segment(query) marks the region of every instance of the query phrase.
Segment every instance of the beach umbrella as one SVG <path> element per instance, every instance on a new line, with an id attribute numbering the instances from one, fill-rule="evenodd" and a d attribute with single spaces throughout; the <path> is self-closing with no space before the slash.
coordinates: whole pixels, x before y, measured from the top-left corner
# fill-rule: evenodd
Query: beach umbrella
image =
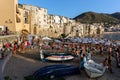
<path id="1" fill-rule="evenodd" d="M 61 43 L 61 41 L 59 40 L 54 40 L 56 41 L 54 42 Z"/>
<path id="2" fill-rule="evenodd" d="M 82 41 L 82 43 L 88 43 L 88 39 L 87 38 L 83 38 Z"/>
<path id="3" fill-rule="evenodd" d="M 99 39 L 99 43 L 104 43 L 105 41 L 101 39 L 100 41 Z"/>
<path id="4" fill-rule="evenodd" d="M 42 40 L 49 40 L 47 41 L 52 40 L 51 38 L 47 37 L 43 37 Z"/>
<path id="5" fill-rule="evenodd" d="M 92 39 L 90 38 L 88 38 L 88 43 L 92 43 Z"/>
<path id="6" fill-rule="evenodd" d="M 72 42 L 77 42 L 78 40 L 77 39 L 73 39 Z"/>
<path id="7" fill-rule="evenodd" d="M 92 43 L 95 44 L 99 44 L 99 43 L 96 39 L 92 39 Z"/>
<path id="8" fill-rule="evenodd" d="M 81 44 L 82 40 L 80 37 L 78 40 Z"/>
<path id="9" fill-rule="evenodd" d="M 112 43 L 110 41 L 106 41 L 105 44 L 106 45 L 110 45 Z"/>

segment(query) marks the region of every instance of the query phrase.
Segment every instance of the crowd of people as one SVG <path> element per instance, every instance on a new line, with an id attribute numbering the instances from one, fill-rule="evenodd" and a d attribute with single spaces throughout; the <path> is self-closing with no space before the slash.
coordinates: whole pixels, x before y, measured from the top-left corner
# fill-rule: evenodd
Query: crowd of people
<path id="1" fill-rule="evenodd" d="M 112 65 L 111 61 L 113 60 L 112 58 L 114 57 L 116 61 L 116 65 L 119 66 L 119 64 L 120 50 L 119 46 L 110 45 L 98 44 L 84 43 L 72 42 L 65 40 L 64 40 L 60 42 L 55 42 L 55 40 L 54 39 L 50 41 L 45 40 L 44 42 L 41 37 L 37 37 L 33 36 L 34 37 L 29 38 L 25 40 L 24 41 L 21 37 L 17 37 L 17 40 L 12 42 L 8 42 L 6 43 L 2 46 L 1 46 L 0 50 L 1 52 L 2 58 L 4 58 L 4 54 L 6 50 L 11 50 L 13 51 L 13 55 L 16 55 L 18 51 L 22 53 L 23 53 L 27 50 L 33 50 L 38 49 L 42 50 L 41 49 L 45 51 L 50 50 L 54 52 L 58 52 L 58 53 L 62 51 L 68 53 L 70 53 L 76 57 L 80 58 L 80 59 L 82 63 L 82 59 L 83 61 L 82 65 L 83 64 L 88 60 L 91 59 L 92 55 L 94 55 L 98 54 L 102 56 L 107 55 L 106 59 L 105 57 L 104 65 L 108 65 L 108 68 L 112 74 L 113 70 L 112 72 Z"/>

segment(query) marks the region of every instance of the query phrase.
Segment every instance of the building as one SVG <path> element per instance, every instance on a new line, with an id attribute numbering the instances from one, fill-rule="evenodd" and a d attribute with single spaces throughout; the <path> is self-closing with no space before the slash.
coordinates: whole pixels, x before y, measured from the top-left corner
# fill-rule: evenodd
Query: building
<path id="1" fill-rule="evenodd" d="M 31 27 L 30 32 L 32 34 L 39 34 L 40 32 L 40 30 L 41 28 L 43 32 L 44 30 L 44 28 L 48 28 L 47 21 L 47 9 L 43 8 L 35 7 L 37 6 L 28 5 L 24 4 L 23 7 L 23 9 L 31 11 L 30 12 L 29 18 L 30 17 L 29 19 L 30 21 L 29 25 L 30 23 L 30 29 Z"/>
<path id="2" fill-rule="evenodd" d="M 90 24 L 83 24 L 79 23 L 72 19 L 62 16 L 50 14 L 49 15 L 47 9 L 36 6 L 25 4 L 18 4 L 18 0 L 10 0 L 6 1 L 4 0 L 0 0 L 0 11 L 1 9 L 0 16 L 0 26 L 4 26 L 5 28 L 5 30 L 9 30 L 9 31 L 21 33 L 21 32 L 26 31 L 31 34 L 39 34 L 43 36 L 55 37 L 59 37 L 62 35 L 60 34 L 65 34 L 67 36 L 73 37 L 77 36 L 82 37 L 91 37 L 97 34 L 98 35 L 102 34 L 104 31 L 103 25 L 98 23 Z M 6 5 L 8 6 L 5 6 Z"/>
<path id="3" fill-rule="evenodd" d="M 20 13 L 18 12 L 17 11 L 18 1 L 16 0 L 6 0 L 8 1 L 4 0 L 0 0 L 0 25 L 3 26 L 7 27 L 8 30 L 15 32 L 17 28 L 16 25 L 16 21 L 17 23 L 16 19 L 16 15 Z"/>

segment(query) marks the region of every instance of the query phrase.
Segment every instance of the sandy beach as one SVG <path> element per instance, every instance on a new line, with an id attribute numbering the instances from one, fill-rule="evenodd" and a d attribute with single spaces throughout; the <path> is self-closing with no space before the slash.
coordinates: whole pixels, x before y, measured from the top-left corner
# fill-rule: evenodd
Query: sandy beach
<path id="1" fill-rule="evenodd" d="M 20 55 L 15 55 L 17 56 L 12 56 L 10 60 L 7 62 L 3 75 L 4 73 L 4 77 L 7 76 L 8 76 L 13 80 L 24 80 L 24 77 L 32 74 L 38 69 L 44 66 L 56 64 L 73 64 L 77 66 L 79 66 L 79 63 L 77 63 L 73 61 L 61 63 L 61 62 L 56 63 L 52 62 L 46 62 L 44 63 L 38 60 L 33 59 L 24 57 Z M 112 62 L 113 68 L 113 72 L 115 72 L 111 74 L 107 69 L 103 76 L 95 79 L 90 79 L 86 74 L 84 70 L 81 71 L 81 74 L 77 75 L 67 76 L 64 78 L 67 80 L 119 80 L 120 78 L 120 69 L 116 67 L 115 61 L 114 57 Z M 92 59 L 96 61 L 94 62 L 101 63 L 103 61 L 106 56 L 107 55 L 102 56 L 98 55 L 94 55 L 93 54 Z"/>

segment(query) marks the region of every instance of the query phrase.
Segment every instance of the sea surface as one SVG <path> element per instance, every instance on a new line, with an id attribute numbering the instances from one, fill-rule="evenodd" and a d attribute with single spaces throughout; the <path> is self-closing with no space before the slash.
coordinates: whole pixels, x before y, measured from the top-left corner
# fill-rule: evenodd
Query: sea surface
<path id="1" fill-rule="evenodd" d="M 120 32 L 112 32 L 108 33 L 110 32 L 105 32 L 103 36 L 103 38 L 105 38 L 113 40 L 119 40 L 120 42 Z"/>

